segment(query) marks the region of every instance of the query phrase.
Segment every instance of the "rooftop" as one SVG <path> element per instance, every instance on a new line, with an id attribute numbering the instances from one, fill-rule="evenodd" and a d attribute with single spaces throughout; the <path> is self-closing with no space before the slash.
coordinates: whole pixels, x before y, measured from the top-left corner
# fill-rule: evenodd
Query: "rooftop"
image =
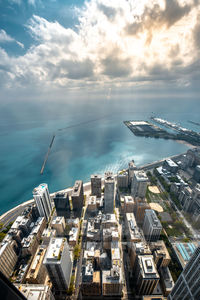
<path id="1" fill-rule="evenodd" d="M 44 261 L 44 263 L 58 263 L 60 259 L 64 246 L 66 242 L 66 239 L 64 238 L 52 238 L 50 241 L 46 254 Z"/>
<path id="2" fill-rule="evenodd" d="M 154 263 L 153 257 L 152 255 L 148 255 L 140 256 L 139 254 L 138 259 L 138 261 L 140 265 L 140 268 L 142 276 L 144 279 L 159 278 L 159 276 Z"/>

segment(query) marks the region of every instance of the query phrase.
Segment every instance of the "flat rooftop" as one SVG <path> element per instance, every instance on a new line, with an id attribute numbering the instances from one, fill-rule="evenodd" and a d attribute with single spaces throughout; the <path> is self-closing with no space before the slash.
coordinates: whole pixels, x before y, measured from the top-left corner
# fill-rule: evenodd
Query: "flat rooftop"
<path id="1" fill-rule="evenodd" d="M 57 263 L 59 262 L 59 258 L 61 254 L 64 247 L 65 242 L 66 244 L 66 239 L 64 238 L 52 238 L 50 241 L 46 254 L 44 261 L 44 263 Z"/>
<path id="2" fill-rule="evenodd" d="M 148 255 L 140 256 L 139 254 L 138 259 L 138 261 L 140 265 L 140 267 L 141 273 L 144 279 L 151 279 L 156 278 L 154 279 L 159 279 L 159 276 L 154 263 L 153 257 L 152 255 Z"/>
<path id="3" fill-rule="evenodd" d="M 74 188 L 73 186 L 72 196 L 79 196 L 81 189 L 81 188 L 83 184 L 84 183 L 80 180 L 76 180 L 78 181 L 75 181 Z"/>
<path id="4" fill-rule="evenodd" d="M 190 259 L 194 252 L 198 246 L 198 243 L 194 242 L 190 243 L 173 243 L 172 245 L 178 259 L 182 267 L 184 268 L 187 263 Z"/>

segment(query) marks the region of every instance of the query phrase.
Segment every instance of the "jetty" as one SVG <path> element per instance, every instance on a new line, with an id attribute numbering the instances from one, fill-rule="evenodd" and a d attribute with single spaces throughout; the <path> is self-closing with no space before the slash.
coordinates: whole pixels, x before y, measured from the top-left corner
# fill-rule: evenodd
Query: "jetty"
<path id="1" fill-rule="evenodd" d="M 40 171 L 41 176 L 42 175 L 44 171 L 45 166 L 48 159 L 48 157 L 50 153 L 55 137 L 55 134 L 54 134 L 51 140 L 50 144 L 48 148 L 48 150 L 45 156 L 44 161 L 42 165 L 42 167 Z"/>

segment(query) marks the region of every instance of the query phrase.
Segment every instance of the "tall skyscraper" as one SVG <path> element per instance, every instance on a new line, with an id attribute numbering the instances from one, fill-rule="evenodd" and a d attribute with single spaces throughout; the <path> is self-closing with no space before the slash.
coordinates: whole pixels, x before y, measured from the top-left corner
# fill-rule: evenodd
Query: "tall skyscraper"
<path id="1" fill-rule="evenodd" d="M 107 172 L 106 174 L 105 172 L 104 193 L 104 209 L 105 213 L 113 213 L 114 211 L 115 192 L 115 181 L 112 172 Z"/>
<path id="2" fill-rule="evenodd" d="M 68 218 L 70 217 L 70 208 L 69 197 L 68 193 L 66 193 L 58 192 L 53 199 L 54 201 L 56 211 L 57 215 L 58 216 Z"/>
<path id="3" fill-rule="evenodd" d="M 82 209 L 84 201 L 83 183 L 81 180 L 77 180 L 74 185 L 71 197 L 72 199 L 73 210 L 75 214 L 75 215 L 80 216 L 82 212 Z"/>
<path id="4" fill-rule="evenodd" d="M 146 241 L 156 241 L 159 239 L 161 231 L 162 231 L 162 226 L 154 210 L 150 209 L 146 209 L 148 210 L 145 210 L 145 215 L 144 219 L 143 230 Z"/>
<path id="5" fill-rule="evenodd" d="M 96 175 L 91 175 L 91 194 L 98 197 L 101 197 L 101 177 L 102 176 L 98 175 L 94 174 Z"/>
<path id="6" fill-rule="evenodd" d="M 199 245 L 194 252 L 193 256 L 191 258 L 185 267 L 175 284 L 171 292 L 168 297 L 168 300 L 196 300 L 200 299 L 200 245 Z"/>
<path id="7" fill-rule="evenodd" d="M 131 193 L 133 197 L 145 198 L 146 192 L 148 182 L 148 178 L 145 172 L 143 171 L 134 171 L 134 172 L 131 185 Z"/>
<path id="8" fill-rule="evenodd" d="M 131 183 L 134 175 L 134 171 L 138 170 L 137 169 L 136 165 L 135 164 L 133 159 L 130 163 L 129 161 L 128 176 L 129 187 L 130 185 L 131 187 Z"/>
<path id="9" fill-rule="evenodd" d="M 67 241 L 65 238 L 52 238 L 50 241 L 45 257 L 43 263 L 46 266 L 51 282 L 52 280 L 53 286 L 57 291 L 62 291 L 66 292 L 69 286 L 72 268 L 72 262 Z"/>
<path id="10" fill-rule="evenodd" d="M 33 192 L 33 196 L 35 200 L 39 213 L 41 217 L 45 217 L 46 220 L 48 220 L 50 215 L 51 215 L 52 209 L 51 199 L 49 193 L 48 189 L 48 185 L 44 183 L 43 183 L 38 186 L 39 187 L 34 188 Z"/>

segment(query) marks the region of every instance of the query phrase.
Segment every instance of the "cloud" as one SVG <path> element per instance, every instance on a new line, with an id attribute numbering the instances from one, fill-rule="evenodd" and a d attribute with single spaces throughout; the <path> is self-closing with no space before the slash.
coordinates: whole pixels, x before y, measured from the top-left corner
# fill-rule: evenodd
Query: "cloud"
<path id="1" fill-rule="evenodd" d="M 104 88 L 106 83 L 108 89 L 112 86 L 128 86 L 159 81 L 165 83 L 181 83 L 190 82 L 195 78 L 200 80 L 200 72 L 195 66 L 195 62 L 200 58 L 199 47 L 200 42 L 199 2 L 190 0 L 143 0 L 139 1 L 125 0 L 92 0 L 85 2 L 84 8 L 75 10 L 79 21 L 75 29 L 64 27 L 56 21 L 51 22 L 37 15 L 33 16 L 25 26 L 32 37 L 33 43 L 23 56 L 9 57 L 6 52 L 2 52 L 1 70 L 4 74 L 3 79 L 7 86 L 17 85 L 22 86 L 52 87 L 81 88 L 85 86 L 96 88 Z M 4 31 L 0 31 L 0 40 L 6 37 L 14 41 Z M 18 41 L 19 46 L 24 47 Z"/>
<path id="2" fill-rule="evenodd" d="M 24 46 L 21 42 L 17 41 L 9 35 L 7 34 L 5 30 L 1 29 L 0 32 L 0 43 L 4 43 L 15 42 L 22 48 L 24 48 Z"/>
<path id="3" fill-rule="evenodd" d="M 5 32 L 5 30 L 1 29 L 0 32 L 0 43 L 11 42 L 16 41 L 14 39 Z"/>

